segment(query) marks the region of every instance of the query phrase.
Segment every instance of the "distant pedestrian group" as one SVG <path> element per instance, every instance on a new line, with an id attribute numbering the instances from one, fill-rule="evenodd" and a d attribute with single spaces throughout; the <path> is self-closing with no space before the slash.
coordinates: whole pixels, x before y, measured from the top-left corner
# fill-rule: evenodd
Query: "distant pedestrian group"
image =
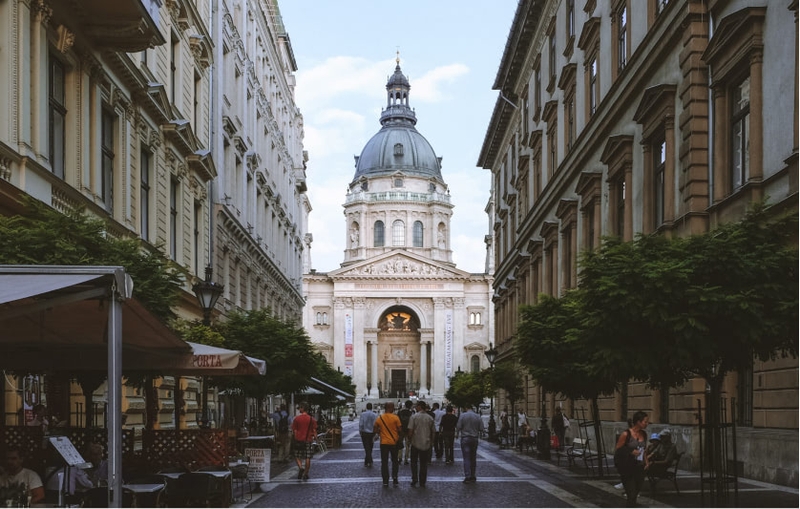
<path id="1" fill-rule="evenodd" d="M 400 464 L 411 464 L 411 487 L 427 487 L 428 468 L 435 456 L 437 460 L 445 459 L 445 465 L 453 465 L 455 439 L 460 437 L 460 445 L 463 459 L 464 483 L 476 483 L 477 451 L 480 437 L 484 430 L 482 418 L 470 408 L 466 408 L 457 416 L 452 405 L 442 408 L 437 402 L 430 406 L 424 400 L 407 400 L 396 414 L 394 402 L 386 402 L 382 414 L 376 414 L 371 403 L 367 403 L 359 419 L 359 433 L 364 451 L 364 467 L 371 467 L 373 463 L 373 444 L 379 441 L 382 483 L 387 488 L 390 482 L 399 485 Z"/>

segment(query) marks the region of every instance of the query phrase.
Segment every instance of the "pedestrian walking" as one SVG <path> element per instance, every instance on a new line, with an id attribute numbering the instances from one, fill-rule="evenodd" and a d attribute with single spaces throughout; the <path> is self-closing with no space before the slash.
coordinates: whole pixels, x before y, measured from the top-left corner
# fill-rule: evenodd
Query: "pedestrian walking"
<path id="1" fill-rule="evenodd" d="M 614 460 L 625 490 L 627 499 L 626 507 L 636 507 L 636 502 L 644 482 L 644 474 L 646 457 L 644 453 L 647 440 L 647 436 L 645 430 L 649 423 L 648 414 L 642 411 L 637 411 L 631 418 L 630 427 L 621 434 L 616 443 Z"/>
<path id="2" fill-rule="evenodd" d="M 373 463 L 372 453 L 375 435 L 374 430 L 374 423 L 377 416 L 372 409 L 373 408 L 372 403 L 367 403 L 365 412 L 364 410 L 359 419 L 359 430 L 365 454 L 364 467 L 371 467 Z"/>
<path id="3" fill-rule="evenodd" d="M 402 425 L 398 416 L 394 414 L 394 403 L 386 402 L 383 414 L 376 418 L 374 425 L 374 432 L 379 434 L 380 440 L 381 464 L 381 473 L 383 481 L 383 486 L 388 486 L 389 476 L 389 460 L 393 466 L 391 471 L 394 485 L 399 484 L 398 477 L 399 464 L 398 457 L 398 442 L 402 443 L 403 437 Z"/>
<path id="4" fill-rule="evenodd" d="M 287 462 L 291 453 L 292 438 L 291 431 L 291 417 L 290 417 L 285 404 L 281 404 L 280 407 L 276 407 L 276 411 L 272 416 L 275 430 L 277 450 L 276 459 L 279 462 Z"/>
<path id="5" fill-rule="evenodd" d="M 437 402 L 432 405 L 434 416 L 435 435 L 434 440 L 434 448 L 436 459 L 441 459 L 444 454 L 444 449 L 443 438 L 441 434 L 441 419 L 446 414 L 445 410 L 441 408 L 439 403 Z"/>
<path id="6" fill-rule="evenodd" d="M 434 440 L 436 435 L 434 420 L 426 411 L 427 404 L 423 401 L 417 401 L 417 412 L 411 416 L 408 434 L 411 445 L 411 473 L 412 477 L 411 486 L 414 487 L 419 482 L 420 487 L 426 487 L 428 465 L 430 462 Z"/>
<path id="7" fill-rule="evenodd" d="M 456 424 L 456 429 L 460 436 L 460 443 L 465 477 L 463 483 L 472 483 L 476 482 L 476 469 L 477 451 L 480 434 L 483 428 L 482 419 L 469 406 L 464 408 Z"/>
<path id="8" fill-rule="evenodd" d="M 404 442 L 404 447 L 398 449 L 398 461 L 402 461 L 407 465 L 409 464 L 410 452 L 410 442 L 408 439 L 408 423 L 413 413 L 412 408 L 413 404 L 411 400 L 407 400 L 404 405 L 404 407 L 397 412 L 397 415 L 400 419 L 402 427 L 402 434 Z"/>
<path id="9" fill-rule="evenodd" d="M 554 415 L 551 420 L 551 428 L 557 437 L 558 441 L 558 448 L 559 450 L 563 449 L 565 442 L 565 433 L 566 429 L 565 425 L 566 419 L 562 412 L 561 407 L 557 407 Z"/>
<path id="10" fill-rule="evenodd" d="M 441 431 L 440 431 L 443 441 L 445 457 L 445 465 L 452 465 L 454 462 L 454 442 L 458 417 L 454 414 L 454 409 L 452 405 L 448 405 L 446 408 L 446 412 L 441 421 Z"/>
<path id="11" fill-rule="evenodd" d="M 292 421 L 291 428 L 293 435 L 293 446 L 295 459 L 298 467 L 298 479 L 308 480 L 311 461 L 314 453 L 314 443 L 317 433 L 317 421 L 308 413 L 309 407 L 307 403 L 302 402 L 298 404 L 297 408 L 300 413 Z"/>

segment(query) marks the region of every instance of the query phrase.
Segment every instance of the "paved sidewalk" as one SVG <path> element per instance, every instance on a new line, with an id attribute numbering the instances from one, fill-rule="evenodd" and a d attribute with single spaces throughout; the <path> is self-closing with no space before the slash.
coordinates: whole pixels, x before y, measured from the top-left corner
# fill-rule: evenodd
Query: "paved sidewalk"
<path id="1" fill-rule="evenodd" d="M 315 456 L 312 481 L 296 481 L 295 462 L 271 464 L 271 482 L 264 485 L 264 494 L 256 487 L 252 501 L 239 501 L 231 507 L 373 507 L 382 506 L 403 507 L 499 507 L 625 507 L 624 491 L 614 487 L 619 481 L 609 457 L 610 470 L 602 478 L 597 471 L 588 471 L 580 464 L 569 468 L 565 457 L 540 460 L 532 453 L 524 453 L 482 441 L 479 448 L 479 483 L 465 486 L 461 482 L 461 467 L 457 449 L 457 466 L 446 467 L 435 461 L 429 474 L 429 489 L 423 492 L 408 486 L 408 466 L 401 468 L 401 486 L 387 490 L 380 487 L 379 471 L 363 468 L 363 454 L 356 428 L 345 425 L 343 446 Z M 647 482 L 638 501 L 640 507 L 713 507 L 707 490 L 703 501 L 699 475 L 693 472 L 678 471 L 679 494 L 670 481 L 660 481 L 653 495 Z M 726 506 L 751 507 L 798 507 L 798 490 L 741 478 L 736 502 L 732 494 Z"/>

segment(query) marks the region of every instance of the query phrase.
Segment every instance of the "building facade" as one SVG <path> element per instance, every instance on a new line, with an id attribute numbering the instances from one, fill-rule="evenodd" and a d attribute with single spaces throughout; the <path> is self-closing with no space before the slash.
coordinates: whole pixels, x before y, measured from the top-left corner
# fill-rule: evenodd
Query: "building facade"
<path id="1" fill-rule="evenodd" d="M 382 127 L 366 144 L 356 160 L 356 171 L 349 185 L 344 205 L 346 247 L 341 267 L 323 274 L 311 269 L 303 278 L 304 294 L 307 300 L 303 320 L 315 346 L 332 365 L 353 377 L 357 397 L 367 399 L 420 397 L 441 399 L 448 388 L 449 378 L 458 371 L 478 371 L 488 366 L 484 353 L 491 341 L 492 317 L 490 298 L 491 274 L 468 274 L 456 268 L 452 260 L 450 224 L 454 206 L 442 174 L 441 158 L 436 155 L 431 145 L 416 129 L 416 115 L 409 102 L 410 83 L 401 70 L 398 57 L 397 66 L 386 84 L 387 103 L 380 116 Z"/>
<path id="2" fill-rule="evenodd" d="M 742 218 L 749 205 L 766 197 L 774 211 L 797 211 L 797 160 L 797 2 L 661 0 L 521 0 L 516 13 L 494 85 L 499 94 L 478 163 L 492 172 L 494 182 L 491 201 L 496 264 L 493 300 L 500 360 L 512 356 L 519 305 L 536 303 L 540 294 L 558 296 L 577 285 L 577 253 L 598 246 L 603 235 L 632 240 L 637 233 L 682 236 L 705 232 L 717 225 Z M 737 453 L 744 476 L 797 486 L 798 373 L 796 360 L 782 359 L 754 364 L 727 377 L 725 398 L 735 397 L 739 404 Z M 704 381 L 697 379 L 665 395 L 631 382 L 619 393 L 599 401 L 606 444 L 610 444 L 633 410 L 647 410 L 658 429 L 669 426 L 685 454 L 686 467 L 698 467 L 696 400 L 704 398 Z M 529 416 L 563 405 L 571 417 L 579 417 L 587 402 L 561 400 L 559 395 L 546 394 L 527 379 L 524 407 Z"/>
<path id="3" fill-rule="evenodd" d="M 6 107 L 0 109 L 0 214 L 22 214 L 21 197 L 27 194 L 62 212 L 82 208 L 105 221 L 112 237 L 140 239 L 143 249 L 160 250 L 184 276 L 184 289 L 176 314 L 188 320 L 203 316 L 191 286 L 204 277 L 206 267 L 212 267 L 215 281 L 225 285 L 225 293 L 213 315 L 214 321 L 233 309 L 270 308 L 278 317 L 300 319 L 302 264 L 308 202 L 305 193 L 305 155 L 302 149 L 303 125 L 293 94 L 295 64 L 289 40 L 281 20 L 277 0 L 122 0 L 113 2 L 45 0 L 0 2 L 0 99 Z M 196 426 L 200 386 L 196 379 L 165 377 L 157 383 L 158 414 L 155 425 L 163 428 Z M 51 406 L 62 405 L 72 424 L 79 423 L 73 402 L 103 407 L 103 389 L 95 393 L 94 401 L 86 402 L 74 384 L 55 391 L 56 380 L 48 380 L 48 392 L 73 395 L 46 402 Z M 127 388 L 125 407 L 129 426 L 144 425 L 144 395 Z M 6 423 L 15 424 L 17 396 L 6 397 Z"/>

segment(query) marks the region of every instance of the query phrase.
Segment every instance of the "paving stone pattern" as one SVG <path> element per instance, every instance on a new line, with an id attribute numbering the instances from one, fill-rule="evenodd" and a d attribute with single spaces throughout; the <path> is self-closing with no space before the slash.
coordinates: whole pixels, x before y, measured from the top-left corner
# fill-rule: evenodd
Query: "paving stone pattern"
<path id="1" fill-rule="evenodd" d="M 383 487 L 380 472 L 380 454 L 377 446 L 373 451 L 373 467 L 364 467 L 364 455 L 356 423 L 347 421 L 343 424 L 342 447 L 314 456 L 309 481 L 297 480 L 297 468 L 292 460 L 289 464 L 272 464 L 272 481 L 261 486 L 262 492 L 254 493 L 252 502 L 235 504 L 240 507 L 502 507 L 625 507 L 623 491 L 614 487 L 619 481 L 613 472 L 603 477 L 593 476 L 580 468 L 568 468 L 564 459 L 558 466 L 555 458 L 551 461 L 537 460 L 535 456 L 481 441 L 478 451 L 477 483 L 464 485 L 461 457 L 457 439 L 455 450 L 455 465 L 446 465 L 443 459 L 433 459 L 428 471 L 427 487 L 411 487 L 411 465 L 400 465 L 399 485 Z M 646 484 L 639 502 L 641 507 L 701 507 L 699 478 L 695 473 L 679 472 L 680 494 L 676 494 L 672 485 L 663 481 L 658 485 L 656 495 L 651 495 Z M 739 507 L 798 507 L 798 490 L 794 489 L 740 480 Z"/>

